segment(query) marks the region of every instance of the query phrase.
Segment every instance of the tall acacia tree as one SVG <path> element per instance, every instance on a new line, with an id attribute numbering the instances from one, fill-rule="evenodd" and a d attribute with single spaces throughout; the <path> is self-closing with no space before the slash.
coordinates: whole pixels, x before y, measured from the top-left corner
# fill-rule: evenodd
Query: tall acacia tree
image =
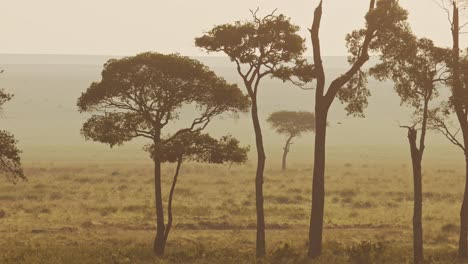
<path id="1" fill-rule="evenodd" d="M 331 82 L 327 90 L 325 90 L 326 78 L 321 54 L 320 29 L 322 14 L 322 0 L 315 10 L 312 26 L 310 30 L 313 50 L 313 75 L 316 79 L 315 115 L 316 119 L 315 147 L 314 166 L 312 188 L 312 203 L 310 223 L 308 256 L 315 259 L 321 254 L 322 242 L 325 190 L 324 183 L 327 119 L 329 109 L 336 97 L 348 104 L 346 110 L 351 114 L 363 116 L 363 111 L 367 104 L 367 97 L 371 94 L 366 86 L 367 82 L 367 73 L 361 69 L 369 59 L 370 52 L 377 51 L 385 42 L 388 36 L 406 28 L 407 12 L 399 6 L 399 0 L 375 0 L 370 0 L 369 10 L 366 16 L 366 25 L 363 29 L 354 31 L 346 37 L 347 44 L 350 55 L 348 60 L 351 65 L 350 69 Z"/>
<path id="2" fill-rule="evenodd" d="M 172 208 L 174 195 L 176 186 L 180 172 L 181 166 L 184 161 L 191 161 L 216 164 L 235 163 L 243 163 L 247 161 L 247 154 L 250 147 L 243 147 L 239 146 L 239 141 L 231 136 L 223 136 L 218 140 L 213 138 L 207 134 L 203 134 L 199 131 L 197 132 L 180 134 L 171 140 L 165 143 L 159 151 L 161 152 L 161 162 L 177 163 L 169 194 L 167 209 L 168 217 L 164 238 L 166 243 L 173 223 L 173 212 Z M 148 150 L 150 153 L 154 154 L 156 150 L 152 144 Z"/>
<path id="3" fill-rule="evenodd" d="M 452 47 L 450 56 L 447 56 L 447 63 L 450 69 L 450 78 L 449 85 L 451 88 L 451 96 L 447 102 L 441 106 L 442 110 L 439 114 L 433 117 L 434 125 L 450 142 L 462 150 L 465 158 L 465 162 L 466 172 L 464 194 L 460 212 L 460 225 L 459 248 L 458 252 L 461 259 L 468 259 L 468 150 L 467 152 L 468 144 L 468 58 L 463 58 L 460 46 L 460 36 L 462 28 L 468 24 L 461 25 L 460 20 L 460 9 L 467 9 L 467 1 L 461 0 L 438 0 L 434 3 L 439 3 L 439 5 L 447 14 L 449 18 L 453 46 Z M 452 131 L 446 121 L 448 116 L 454 112 L 460 128 L 456 132 Z M 461 133 L 461 137 L 456 135 Z"/>
<path id="4" fill-rule="evenodd" d="M 13 135 L 6 131 L 0 129 L 0 173 L 6 176 L 10 180 L 16 183 L 18 179 L 22 180 L 26 180 L 21 164 L 21 160 L 20 155 L 21 151 L 16 146 L 17 142 Z M 0 112 L 3 108 L 4 104 L 12 99 L 13 95 L 7 93 L 3 90 L 0 90 Z"/>
<path id="5" fill-rule="evenodd" d="M 292 63 L 302 66 L 301 69 L 310 69 L 307 73 L 300 76 L 301 80 L 311 80 L 312 72 L 311 68 L 302 57 L 305 50 L 304 39 L 297 34 L 299 27 L 291 23 L 289 18 L 281 14 L 277 16 L 274 12 L 262 18 L 257 16 L 257 11 L 252 13 L 253 17 L 252 21 L 238 22 L 216 26 L 205 34 L 195 40 L 195 45 L 209 52 L 224 52 L 236 66 L 237 71 L 243 82 L 252 103 L 251 108 L 252 121 L 255 133 L 257 156 L 257 166 L 255 183 L 256 197 L 257 230 L 256 241 L 256 255 L 260 258 L 265 257 L 265 227 L 263 197 L 264 170 L 266 158 L 261 127 L 258 110 L 258 93 L 262 80 L 267 76 L 285 79 L 290 77 L 298 71 L 290 71 L 288 65 Z"/>
<path id="6" fill-rule="evenodd" d="M 315 131 L 315 117 L 314 113 L 302 111 L 287 111 L 278 111 L 271 114 L 267 120 L 267 121 L 277 133 L 282 134 L 286 136 L 286 141 L 285 145 L 283 149 L 282 164 L 282 170 L 285 171 L 286 169 L 286 164 L 287 156 L 289 152 L 292 141 L 295 137 L 299 137 L 303 134 Z"/>
<path id="7" fill-rule="evenodd" d="M 460 227 L 459 250 L 459 256 L 464 259 L 468 258 L 468 153 L 466 150 L 468 146 L 468 102 L 467 98 L 468 84 L 463 82 L 463 72 L 461 71 L 460 54 L 460 42 L 459 37 L 461 32 L 460 17 L 460 8 L 459 1 L 451 1 L 453 9 L 451 30 L 453 43 L 452 54 L 450 63 L 452 68 L 452 78 L 451 82 L 452 86 L 452 98 L 451 103 L 456 114 L 459 123 L 463 138 L 463 143 L 458 145 L 463 146 L 463 149 L 465 157 L 466 173 L 466 180 L 463 200 L 460 212 Z"/>
<path id="8" fill-rule="evenodd" d="M 162 149 L 181 134 L 195 132 L 203 130 L 215 116 L 228 112 L 234 112 L 247 110 L 249 102 L 236 85 L 229 84 L 223 79 L 217 76 L 205 66 L 198 61 L 176 54 L 166 55 L 155 53 L 144 53 L 133 57 L 128 57 L 117 60 L 110 60 L 105 64 L 101 81 L 92 83 L 90 87 L 82 94 L 77 103 L 80 112 L 88 112 L 95 113 L 83 124 L 82 133 L 86 139 L 105 143 L 111 146 L 120 145 L 135 138 L 140 137 L 148 139 L 154 147 L 151 156 L 154 163 L 154 181 L 157 222 L 157 230 L 154 242 L 154 253 L 159 256 L 164 255 L 165 245 L 165 225 L 161 183 L 161 163 L 163 159 L 163 153 Z M 178 119 L 183 107 L 194 107 L 194 114 L 198 115 L 193 121 L 169 136 L 164 135 L 166 126 Z"/>
<path id="9" fill-rule="evenodd" d="M 413 241 L 414 263 L 418 264 L 423 263 L 424 259 L 423 254 L 423 237 L 422 214 L 423 201 L 422 192 L 422 162 L 425 149 L 426 135 L 431 123 L 430 117 L 434 115 L 436 110 L 430 108 L 430 104 L 439 94 L 437 87 L 439 84 L 443 84 L 447 81 L 448 75 L 446 60 L 450 54 L 448 50 L 436 47 L 432 41 L 428 39 L 417 39 L 413 34 L 409 33 L 404 35 L 400 34 L 397 39 L 388 42 L 382 50 L 380 58 L 381 63 L 370 69 L 370 73 L 379 80 L 390 79 L 394 82 L 394 88 L 401 99 L 401 103 L 406 105 L 414 109 L 413 115 L 414 123 L 409 126 L 401 126 L 408 129 L 408 140 L 409 144 L 413 170 L 414 196 L 413 221 Z M 421 131 L 418 144 L 418 130 Z"/>

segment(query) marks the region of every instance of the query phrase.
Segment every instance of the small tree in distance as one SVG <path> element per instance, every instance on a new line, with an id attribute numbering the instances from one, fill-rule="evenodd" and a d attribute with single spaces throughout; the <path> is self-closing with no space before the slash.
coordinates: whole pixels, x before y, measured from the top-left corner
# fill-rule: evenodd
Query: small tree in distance
<path id="1" fill-rule="evenodd" d="M 6 131 L 0 129 L 0 173 L 6 176 L 10 180 L 16 183 L 18 179 L 26 180 L 21 164 L 21 160 L 20 155 L 21 151 L 16 146 L 17 142 L 13 135 Z M 4 104 L 12 99 L 13 95 L 7 93 L 3 90 L 0 89 L 0 112 L 3 108 Z"/>
<path id="2" fill-rule="evenodd" d="M 93 83 L 81 96 L 78 100 L 78 107 L 81 112 L 90 112 L 95 113 L 83 124 L 82 133 L 86 139 L 105 143 L 111 146 L 120 145 L 135 138 L 140 137 L 148 139 L 153 146 L 150 154 L 155 166 L 154 175 L 155 200 L 157 220 L 157 230 L 154 242 L 154 251 L 156 255 L 163 256 L 166 244 L 164 212 L 162 198 L 161 173 L 161 164 L 164 160 L 164 148 L 183 134 L 201 131 L 206 128 L 213 118 L 227 112 L 246 111 L 249 106 L 249 101 L 236 85 L 229 84 L 223 79 L 217 76 L 205 66 L 198 61 L 176 54 L 166 55 L 155 53 L 144 53 L 133 57 L 128 57 L 117 60 L 110 60 L 105 64 L 101 81 Z M 191 122 L 174 132 L 169 136 L 163 134 L 167 125 L 178 120 L 182 107 L 194 107 L 193 115 L 198 115 Z"/>
<path id="3" fill-rule="evenodd" d="M 161 162 L 177 163 L 170 190 L 167 209 L 168 215 L 168 219 L 165 232 L 165 241 L 166 243 L 173 223 L 173 215 L 172 210 L 173 198 L 181 166 L 183 162 L 188 161 L 216 164 L 237 163 L 239 164 L 247 161 L 247 154 L 250 149 L 249 147 L 240 147 L 237 139 L 229 135 L 221 137 L 218 141 L 209 135 L 198 132 L 192 133 L 184 133 L 179 135 L 172 140 L 163 145 L 161 151 L 162 155 Z M 150 153 L 154 153 L 155 149 L 153 144 L 149 149 Z"/>
<path id="4" fill-rule="evenodd" d="M 315 130 L 315 117 L 314 113 L 302 111 L 279 111 L 271 114 L 267 120 L 270 124 L 273 129 L 278 133 L 286 136 L 286 141 L 285 145 L 283 149 L 282 164 L 282 170 L 285 171 L 286 169 L 286 162 L 287 156 L 290 150 L 291 142 L 293 138 L 298 137 L 305 133 L 314 132 Z"/>

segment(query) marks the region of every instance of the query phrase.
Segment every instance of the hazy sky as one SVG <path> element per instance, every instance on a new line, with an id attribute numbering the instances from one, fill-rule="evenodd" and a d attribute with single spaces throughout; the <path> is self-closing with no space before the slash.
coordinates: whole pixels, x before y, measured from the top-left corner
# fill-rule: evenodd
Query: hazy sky
<path id="1" fill-rule="evenodd" d="M 172 52 L 179 52 L 185 55 L 205 55 L 193 45 L 193 39 L 214 25 L 249 18 L 249 9 L 260 7 L 262 15 L 275 9 L 291 17 L 295 23 L 301 26 L 304 37 L 309 36 L 306 28 L 310 26 L 314 8 L 318 0 L 165 0 L 40 0 L 0 0 L 0 32 L 1 36 L 0 53 L 32 53 L 77 54 L 131 55 L 139 52 L 151 50 L 165 53 Z M 369 4 L 369 0 L 325 0 L 322 30 L 323 54 L 328 55 L 345 55 L 344 37 L 346 33 L 363 25 L 363 17 Z M 449 27 L 446 14 L 430 0 L 400 0 L 401 4 L 410 11 L 410 19 L 413 29 L 418 35 L 433 38 L 439 45 L 450 45 Z"/>

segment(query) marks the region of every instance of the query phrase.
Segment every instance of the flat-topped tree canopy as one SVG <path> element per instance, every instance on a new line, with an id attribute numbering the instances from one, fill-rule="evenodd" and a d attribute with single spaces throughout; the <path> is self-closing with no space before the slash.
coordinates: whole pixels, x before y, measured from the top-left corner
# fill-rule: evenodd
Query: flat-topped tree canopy
<path id="1" fill-rule="evenodd" d="M 267 120 L 267 121 L 277 133 L 286 135 L 291 136 L 299 136 L 303 133 L 306 133 L 315 131 L 315 117 L 314 113 L 303 111 L 288 111 L 285 110 L 272 113 Z"/>
<path id="2" fill-rule="evenodd" d="M 154 163 L 154 178 L 156 217 L 156 234 L 154 242 L 154 253 L 159 256 L 164 255 L 167 238 L 172 220 L 172 212 L 167 211 L 170 215 L 167 230 L 164 221 L 164 209 L 162 204 L 161 163 L 165 161 L 173 160 L 174 156 L 167 156 L 183 149 L 177 141 L 190 134 L 202 132 L 214 117 L 229 112 L 234 113 L 247 110 L 250 105 L 249 96 L 244 95 L 235 84 L 229 84 L 222 78 L 215 75 L 208 67 L 193 59 L 176 54 L 167 55 L 149 52 L 117 60 L 109 60 L 104 66 L 101 81 L 93 83 L 80 97 L 77 104 L 81 112 L 90 112 L 94 113 L 83 125 L 81 132 L 86 139 L 105 143 L 111 146 L 120 145 L 137 137 L 143 137 L 149 139 L 152 147 L 146 149 L 149 153 Z M 190 109 L 193 117 L 191 123 L 172 125 L 171 131 L 163 131 L 165 126 L 179 118 L 183 109 Z M 194 152 L 187 157 L 197 157 L 203 146 L 213 144 L 212 140 L 200 136 L 201 145 L 191 143 L 188 150 Z M 182 161 L 179 155 L 177 170 L 171 190 L 170 202 L 173 194 L 178 173 Z"/>
<path id="3" fill-rule="evenodd" d="M 202 130 L 214 116 L 227 112 L 245 111 L 249 106 L 249 102 L 247 98 L 235 84 L 229 84 L 222 78 L 217 76 L 207 67 L 198 61 L 176 54 L 167 55 L 149 52 L 117 60 L 110 60 L 105 64 L 101 81 L 93 83 L 81 96 L 78 100 L 79 110 L 83 112 L 102 112 L 92 116 L 83 126 L 82 133 L 88 139 L 105 143 L 112 146 L 121 144 L 136 137 L 145 137 L 153 140 L 161 129 L 171 121 L 178 120 L 182 106 L 194 105 L 199 115 L 182 130 L 187 131 Z"/>

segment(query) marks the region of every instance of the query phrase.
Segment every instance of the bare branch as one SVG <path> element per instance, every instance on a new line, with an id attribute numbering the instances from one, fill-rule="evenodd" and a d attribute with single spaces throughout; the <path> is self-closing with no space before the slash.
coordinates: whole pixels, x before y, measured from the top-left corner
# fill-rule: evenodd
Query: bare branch
<path id="1" fill-rule="evenodd" d="M 438 0 L 432 0 L 432 2 L 433 2 L 437 5 L 443 10 L 446 12 L 448 21 L 450 24 L 451 25 L 453 26 L 453 22 L 451 18 L 450 10 L 446 7 L 444 2 L 443 0 L 439 2 Z"/>
<path id="2" fill-rule="evenodd" d="M 445 136 L 451 143 L 465 151 L 465 147 L 464 146 L 456 137 L 458 130 L 455 134 L 450 131 L 450 130 L 443 120 L 439 118 L 435 117 L 431 117 L 431 121 L 433 124 L 433 128 Z"/>

